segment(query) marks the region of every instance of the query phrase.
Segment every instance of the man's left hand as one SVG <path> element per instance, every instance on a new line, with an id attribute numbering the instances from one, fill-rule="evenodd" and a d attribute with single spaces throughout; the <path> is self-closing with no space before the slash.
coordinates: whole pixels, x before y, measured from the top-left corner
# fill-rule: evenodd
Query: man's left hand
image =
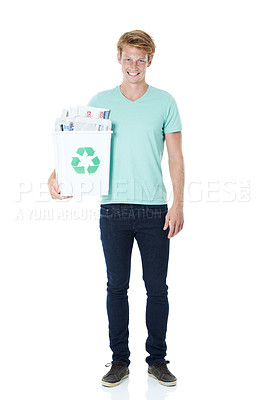
<path id="1" fill-rule="evenodd" d="M 184 222 L 183 210 L 183 206 L 175 206 L 173 205 L 169 210 L 165 217 L 165 223 L 163 228 L 165 231 L 168 227 L 170 221 L 170 228 L 168 236 L 168 238 L 172 238 L 173 237 L 179 232 L 182 230 Z"/>

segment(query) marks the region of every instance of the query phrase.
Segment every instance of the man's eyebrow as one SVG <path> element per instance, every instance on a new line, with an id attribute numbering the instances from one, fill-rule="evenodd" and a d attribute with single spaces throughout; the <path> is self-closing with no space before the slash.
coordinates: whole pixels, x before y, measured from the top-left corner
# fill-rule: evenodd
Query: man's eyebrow
<path id="1" fill-rule="evenodd" d="M 122 57 L 128 58 L 132 58 L 130 56 L 125 55 Z M 141 57 L 137 60 L 141 59 L 145 59 L 145 56 Z"/>

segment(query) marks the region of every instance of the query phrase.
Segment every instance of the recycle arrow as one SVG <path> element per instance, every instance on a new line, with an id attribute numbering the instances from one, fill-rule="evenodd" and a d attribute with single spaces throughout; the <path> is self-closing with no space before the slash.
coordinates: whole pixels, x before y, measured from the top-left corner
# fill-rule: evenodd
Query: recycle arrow
<path id="1" fill-rule="evenodd" d="M 71 164 L 75 171 L 79 174 L 84 174 L 85 172 L 85 167 L 78 164 L 82 161 L 80 161 L 79 157 L 75 156 L 77 157 L 72 157 L 72 161 Z M 100 164 L 100 160 L 99 160 L 98 156 L 96 156 L 91 160 L 94 165 L 89 165 L 87 169 L 88 174 L 94 173 L 96 172 Z M 83 156 L 85 152 L 88 156 L 93 156 L 95 152 L 95 150 L 91 147 L 80 147 L 76 152 L 78 155 Z"/>

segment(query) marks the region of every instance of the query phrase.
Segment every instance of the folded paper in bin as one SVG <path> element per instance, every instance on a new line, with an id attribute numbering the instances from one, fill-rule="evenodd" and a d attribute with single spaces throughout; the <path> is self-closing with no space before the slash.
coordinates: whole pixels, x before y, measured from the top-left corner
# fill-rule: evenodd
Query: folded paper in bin
<path id="1" fill-rule="evenodd" d="M 86 106 L 86 116 L 92 118 L 97 118 L 108 119 L 110 114 L 110 110 L 108 109 L 94 107 L 88 106 Z"/>
<path id="2" fill-rule="evenodd" d="M 57 118 L 56 120 L 55 127 L 55 131 L 73 131 L 75 128 L 75 118 L 71 118 L 65 117 L 67 118 Z"/>
<path id="3" fill-rule="evenodd" d="M 95 107 L 87 106 L 79 106 L 79 105 L 74 107 L 70 107 L 67 109 L 63 109 L 61 115 L 62 118 L 68 117 L 72 118 L 80 116 L 81 117 L 97 118 L 108 119 L 110 114 L 110 110 L 108 109 Z"/>
<path id="4" fill-rule="evenodd" d="M 111 124 L 112 126 L 111 120 L 107 119 L 93 118 L 81 117 L 71 118 L 65 117 L 67 118 L 57 118 L 56 120 L 55 127 L 55 131 L 110 131 L 111 129 Z"/>
<path id="5" fill-rule="evenodd" d="M 77 131 L 110 131 L 111 129 L 111 120 L 108 119 L 96 118 L 78 117 L 77 116 L 75 120 L 74 129 Z"/>

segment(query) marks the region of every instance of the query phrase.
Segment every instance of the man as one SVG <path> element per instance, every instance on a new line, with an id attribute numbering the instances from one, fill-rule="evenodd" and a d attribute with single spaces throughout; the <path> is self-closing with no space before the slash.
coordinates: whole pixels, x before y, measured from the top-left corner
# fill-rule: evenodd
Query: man
<path id="1" fill-rule="evenodd" d="M 101 196 L 100 219 L 101 238 L 107 270 L 107 299 L 106 304 L 109 323 L 109 331 L 110 347 L 113 353 L 110 371 L 102 379 L 103 386 L 116 386 L 129 375 L 130 353 L 128 346 L 128 337 L 129 309 L 127 291 L 129 287 L 131 256 L 134 239 L 136 239 L 141 255 L 144 281 L 147 293 L 146 320 L 148 335 L 146 342 L 146 349 L 149 355 L 145 360 L 148 364 L 148 374 L 164 385 L 171 386 L 176 384 L 176 378 L 166 366 L 170 362 L 165 360 L 167 346 L 165 342 L 169 309 L 166 280 L 169 255 L 170 240 L 183 228 L 183 207 L 184 167 L 181 142 L 181 133 L 182 127 L 176 102 L 170 93 L 147 84 L 145 80 L 146 70 L 151 64 L 155 50 L 153 39 L 146 33 L 140 30 L 135 30 L 122 35 L 117 44 L 117 58 L 123 73 L 123 83 L 112 89 L 97 93 L 87 105 L 111 109 L 110 117 L 113 131 L 111 146 L 109 194 Z M 161 162 L 165 140 L 167 148 L 174 196 L 172 207 L 168 210 L 166 191 L 162 178 Z M 61 198 L 54 171 L 48 182 L 52 198 Z"/>

